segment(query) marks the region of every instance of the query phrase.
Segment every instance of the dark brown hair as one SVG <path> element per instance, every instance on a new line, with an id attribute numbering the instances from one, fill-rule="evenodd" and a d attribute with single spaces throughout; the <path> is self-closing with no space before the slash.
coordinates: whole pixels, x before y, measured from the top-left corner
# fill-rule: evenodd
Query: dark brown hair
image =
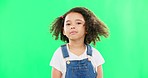
<path id="1" fill-rule="evenodd" d="M 108 37 L 109 35 L 108 29 L 106 25 L 97 18 L 91 11 L 84 7 L 76 7 L 74 8 L 73 8 L 66 13 L 60 17 L 56 18 L 54 22 L 53 22 L 50 30 L 51 31 L 49 32 L 54 34 L 51 36 L 55 36 L 55 40 L 57 40 L 59 37 L 60 35 L 60 39 L 63 41 L 68 43 L 69 41 L 68 39 L 63 33 L 64 22 L 66 15 L 72 12 L 76 12 L 82 14 L 83 18 L 84 16 L 85 23 L 85 27 L 86 25 L 85 29 L 87 33 L 85 36 L 85 38 L 84 43 L 86 44 L 90 44 L 92 41 L 95 46 L 96 42 L 96 41 L 100 41 L 100 36 Z"/>

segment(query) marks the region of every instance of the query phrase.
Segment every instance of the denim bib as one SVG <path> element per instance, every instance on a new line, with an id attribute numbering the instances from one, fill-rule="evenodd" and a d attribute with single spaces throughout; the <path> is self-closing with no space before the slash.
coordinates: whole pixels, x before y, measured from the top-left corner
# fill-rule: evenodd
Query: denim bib
<path id="1" fill-rule="evenodd" d="M 66 71 L 65 78 L 96 78 L 97 77 L 97 73 L 93 66 L 91 62 L 91 59 L 89 58 L 85 58 L 87 59 L 77 60 L 67 60 L 66 63 Z M 68 51 L 66 45 L 62 45 L 61 47 L 63 56 L 65 58 L 69 57 Z M 90 45 L 87 45 L 87 55 L 92 56 L 92 49 Z"/>

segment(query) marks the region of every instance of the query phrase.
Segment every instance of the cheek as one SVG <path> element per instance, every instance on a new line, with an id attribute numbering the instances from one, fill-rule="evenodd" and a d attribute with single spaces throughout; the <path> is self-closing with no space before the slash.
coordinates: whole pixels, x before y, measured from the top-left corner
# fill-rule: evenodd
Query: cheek
<path id="1" fill-rule="evenodd" d="M 85 28 L 86 27 L 82 27 L 77 29 L 79 30 L 78 31 L 82 33 L 80 34 L 85 34 L 86 33 Z"/>
<path id="2" fill-rule="evenodd" d="M 63 30 L 63 34 L 67 35 L 66 34 L 70 31 L 69 30 L 67 27 L 64 27 Z"/>
<path id="3" fill-rule="evenodd" d="M 84 26 L 80 28 L 78 28 L 78 29 L 85 32 L 85 26 Z"/>
<path id="4" fill-rule="evenodd" d="M 67 29 L 65 26 L 63 29 L 66 33 Z"/>

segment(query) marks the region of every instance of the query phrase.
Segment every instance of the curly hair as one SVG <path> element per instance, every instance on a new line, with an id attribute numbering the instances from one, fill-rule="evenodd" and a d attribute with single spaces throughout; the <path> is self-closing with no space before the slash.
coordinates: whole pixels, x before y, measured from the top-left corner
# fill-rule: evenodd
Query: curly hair
<path id="1" fill-rule="evenodd" d="M 100 41 L 100 36 L 103 36 L 107 38 L 109 35 L 108 29 L 106 25 L 94 15 L 91 11 L 84 7 L 76 7 L 74 8 L 73 8 L 60 17 L 56 18 L 54 22 L 53 22 L 51 26 L 50 33 L 53 33 L 52 37 L 53 36 L 55 36 L 55 40 L 57 40 L 59 37 L 60 35 L 60 39 L 63 41 L 68 43 L 69 41 L 68 39 L 63 33 L 64 22 L 66 15 L 72 12 L 80 13 L 84 18 L 85 22 L 85 27 L 86 25 L 85 29 L 87 33 L 85 36 L 84 43 L 86 44 L 90 44 L 92 41 L 94 45 L 95 45 L 97 41 Z"/>

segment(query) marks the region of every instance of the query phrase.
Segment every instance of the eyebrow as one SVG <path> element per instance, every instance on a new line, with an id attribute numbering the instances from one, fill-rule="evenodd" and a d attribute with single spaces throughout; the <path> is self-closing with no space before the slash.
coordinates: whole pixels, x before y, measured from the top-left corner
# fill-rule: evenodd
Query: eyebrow
<path id="1" fill-rule="evenodd" d="M 84 21 L 80 19 L 76 19 L 75 21 L 80 21 L 84 22 Z M 70 22 L 70 20 L 68 20 L 65 22 Z"/>

